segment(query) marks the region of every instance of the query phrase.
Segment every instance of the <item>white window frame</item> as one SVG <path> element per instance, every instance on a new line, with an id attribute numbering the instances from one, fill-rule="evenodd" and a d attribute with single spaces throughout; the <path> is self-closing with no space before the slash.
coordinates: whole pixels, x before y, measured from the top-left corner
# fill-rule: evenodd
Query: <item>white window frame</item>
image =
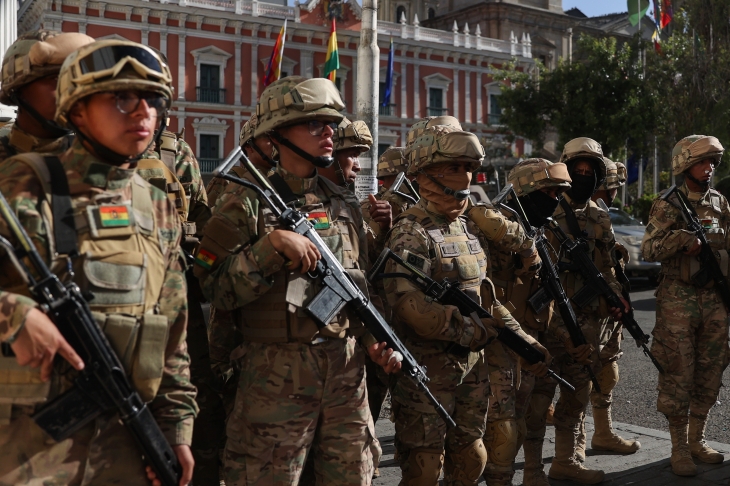
<path id="1" fill-rule="evenodd" d="M 192 124 L 196 141 L 197 154 L 196 155 L 199 159 L 200 153 L 200 135 L 218 135 L 219 139 L 219 149 L 220 159 L 224 158 L 224 143 L 227 130 L 229 126 L 226 121 L 213 117 L 204 117 L 201 119 L 195 118 Z"/>
<path id="2" fill-rule="evenodd" d="M 435 73 L 430 75 L 429 75 L 422 78 L 426 88 L 425 92 L 426 94 L 426 110 L 433 107 L 429 106 L 430 89 L 433 88 L 442 90 L 442 98 L 444 105 L 442 108 L 448 113 L 448 99 L 447 95 L 449 87 L 453 80 L 440 73 Z"/>
<path id="3" fill-rule="evenodd" d="M 281 65 L 281 72 L 285 72 L 288 73 L 287 76 L 295 75 L 294 68 L 300 63 L 283 55 Z M 263 67 L 265 72 L 269 62 L 270 58 L 262 58 L 261 63 Z"/>
<path id="4" fill-rule="evenodd" d="M 491 95 L 501 96 L 501 88 L 500 90 L 501 83 L 497 81 L 493 82 L 487 83 L 483 86 L 486 91 L 487 95 L 487 118 L 488 122 L 490 121 L 489 117 L 492 113 Z M 494 124 L 488 123 L 488 125 L 498 127 L 503 125 L 501 124 Z"/>
<path id="5" fill-rule="evenodd" d="M 201 73 L 200 64 L 216 65 L 219 66 L 219 74 L 220 84 L 219 89 L 226 89 L 225 82 L 225 69 L 228 61 L 233 55 L 215 46 L 210 45 L 189 52 L 194 58 L 194 64 L 196 67 L 196 88 L 200 86 L 201 78 Z"/>

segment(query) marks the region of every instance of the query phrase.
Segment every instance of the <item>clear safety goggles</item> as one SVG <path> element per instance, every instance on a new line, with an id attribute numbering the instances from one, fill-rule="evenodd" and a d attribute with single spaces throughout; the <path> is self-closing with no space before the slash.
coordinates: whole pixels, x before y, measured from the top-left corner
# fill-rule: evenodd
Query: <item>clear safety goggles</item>
<path id="1" fill-rule="evenodd" d="M 171 83 L 171 77 L 169 69 L 154 52 L 144 46 L 120 45 L 112 45 L 99 48 L 89 52 L 84 56 L 73 60 L 78 68 L 76 72 L 81 73 L 72 80 L 77 84 L 90 84 L 99 79 L 109 77 L 115 78 L 123 68 L 128 65 L 134 69 L 139 75 L 147 79 L 151 78 L 162 82 Z"/>

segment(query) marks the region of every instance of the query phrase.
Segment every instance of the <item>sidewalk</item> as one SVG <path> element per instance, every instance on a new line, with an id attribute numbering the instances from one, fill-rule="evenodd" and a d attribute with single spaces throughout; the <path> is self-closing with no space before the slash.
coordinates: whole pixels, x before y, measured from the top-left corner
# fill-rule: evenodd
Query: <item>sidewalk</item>
<path id="1" fill-rule="evenodd" d="M 715 449 L 725 454 L 726 462 L 719 465 L 698 464 L 699 474 L 693 478 L 682 478 L 672 473 L 669 458 L 671 446 L 668 432 L 614 422 L 614 429 L 625 438 L 639 439 L 642 448 L 634 454 L 625 456 L 587 450 L 586 466 L 590 468 L 602 468 L 607 475 L 602 485 L 683 486 L 729 485 L 730 477 L 730 444 L 708 443 Z M 394 426 L 388 419 L 380 419 L 376 425 L 376 432 L 381 442 L 383 457 L 380 464 L 381 477 L 373 481 L 373 486 L 396 486 L 400 479 L 400 470 L 398 464 L 393 460 L 394 446 Z M 554 429 L 548 425 L 544 450 L 545 471 L 549 471 L 549 465 L 554 454 Z M 516 472 L 513 484 L 522 485 L 524 456 L 521 450 L 516 460 Z M 587 416 L 586 426 L 589 446 L 594 429 L 592 418 Z M 550 480 L 553 486 L 566 486 L 577 484 L 571 482 Z"/>

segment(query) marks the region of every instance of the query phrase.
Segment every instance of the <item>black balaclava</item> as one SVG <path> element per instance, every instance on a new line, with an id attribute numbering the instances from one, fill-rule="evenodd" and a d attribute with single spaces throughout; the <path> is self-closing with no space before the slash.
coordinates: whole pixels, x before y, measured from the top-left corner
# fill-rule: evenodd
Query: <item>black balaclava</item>
<path id="1" fill-rule="evenodd" d="M 548 218 L 552 217 L 559 203 L 559 199 L 554 198 L 539 190 L 537 190 L 525 195 L 519 197 L 519 202 L 524 210 L 530 225 L 534 227 L 541 227 L 547 223 Z M 515 199 L 510 199 L 507 204 L 514 209 L 518 209 Z"/>
<path id="2" fill-rule="evenodd" d="M 598 165 L 596 161 L 588 159 L 579 159 L 569 162 L 568 168 L 569 174 L 572 180 L 570 189 L 566 191 L 572 200 L 582 204 L 588 201 L 598 187 L 600 174 Z M 588 176 L 579 174 L 575 174 L 574 169 L 576 165 L 579 161 L 586 161 L 590 163 L 594 172 L 592 176 Z"/>

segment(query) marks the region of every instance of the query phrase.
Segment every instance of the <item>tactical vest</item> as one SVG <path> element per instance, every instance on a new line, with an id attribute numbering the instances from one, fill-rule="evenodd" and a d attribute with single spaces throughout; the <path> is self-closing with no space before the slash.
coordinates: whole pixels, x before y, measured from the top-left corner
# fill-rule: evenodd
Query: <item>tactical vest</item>
<path id="1" fill-rule="evenodd" d="M 256 342 L 295 342 L 308 343 L 318 338 L 344 338 L 351 325 L 348 308 L 341 312 L 326 326 L 320 329 L 315 322 L 305 311 L 305 307 L 321 289 L 319 281 L 299 272 L 284 269 L 273 275 L 274 286 L 259 298 L 236 310 L 237 320 L 245 340 Z M 306 213 L 325 243 L 363 292 L 367 295 L 367 286 L 364 274 L 359 264 L 360 244 L 359 238 L 362 219 L 345 200 L 344 195 L 328 180 L 318 176 L 319 189 L 325 194 L 322 198 L 316 193 L 307 193 L 296 203 L 301 212 Z M 257 232 L 260 237 L 280 228 L 279 221 L 268 207 L 262 207 Z M 251 180 L 252 176 L 246 172 L 246 178 Z"/>
<path id="2" fill-rule="evenodd" d="M 715 254 L 723 274 L 727 277 L 730 260 L 727 249 L 728 226 L 730 222 L 727 218 L 727 215 L 722 213 L 721 194 L 714 189 L 710 189 L 708 197 L 702 197 L 698 199 L 690 192 L 687 197 L 695 210 L 705 230 L 705 234 L 709 243 Z M 692 276 L 699 272 L 701 267 L 698 257 L 686 255 L 680 252 L 676 257 L 662 262 L 662 273 L 667 276 L 677 278 L 686 284 L 693 285 Z M 678 217 L 676 229 L 686 229 L 686 225 L 682 219 Z M 702 288 L 712 288 L 715 283 L 711 280 Z"/>
<path id="3" fill-rule="evenodd" d="M 118 194 L 102 193 L 90 199 L 77 197 L 71 199 L 77 236 L 78 257 L 70 259 L 64 254 L 57 254 L 54 238 L 49 237 L 48 255 L 52 255 L 50 268 L 62 281 L 75 280 L 84 295 L 90 296 L 89 306 L 131 379 L 132 383 L 145 401 L 150 401 L 156 396 L 162 377 L 168 336 L 168 318 L 160 314 L 157 305 L 165 278 L 167 263 L 174 248 L 161 239 L 149 187 L 139 175 L 135 174 L 131 182 L 132 200 L 120 200 Z M 49 394 L 49 383 L 41 383 L 39 370 L 17 366 L 14 357 L 0 358 L 0 404 L 31 404 L 45 401 Z M 25 154 L 17 158 L 32 168 L 44 187 L 45 196 L 40 199 L 39 210 L 49 236 L 54 234 L 51 192 L 51 176 L 43 158 L 36 154 Z M 28 295 L 28 288 L 20 286 L 9 291 Z M 61 383 L 59 392 L 69 383 Z M 69 261 L 74 274 L 69 274 Z"/>
<path id="4" fill-rule="evenodd" d="M 227 180 L 220 177 L 214 177 L 209 183 L 206 189 L 208 200 L 208 205 L 211 209 L 214 208 L 217 200 L 224 191 L 230 182 Z M 243 178 L 247 172 L 244 167 L 237 165 L 232 167 L 230 171 L 235 177 Z"/>

